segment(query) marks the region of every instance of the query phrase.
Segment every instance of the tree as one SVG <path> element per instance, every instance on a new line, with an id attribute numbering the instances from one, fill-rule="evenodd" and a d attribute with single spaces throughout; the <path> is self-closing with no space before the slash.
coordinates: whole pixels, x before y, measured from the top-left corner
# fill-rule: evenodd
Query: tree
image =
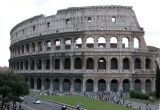
<path id="1" fill-rule="evenodd" d="M 156 81 L 156 97 L 159 98 L 160 98 L 160 70 L 158 65 L 157 63 L 157 68 Z"/>
<path id="2" fill-rule="evenodd" d="M 19 75 L 12 72 L 0 72 L 0 95 L 3 106 L 5 102 L 6 103 L 10 101 L 17 102 L 21 102 L 20 96 L 28 95 L 29 93 L 29 87 L 27 83 L 25 82 L 23 77 Z"/>

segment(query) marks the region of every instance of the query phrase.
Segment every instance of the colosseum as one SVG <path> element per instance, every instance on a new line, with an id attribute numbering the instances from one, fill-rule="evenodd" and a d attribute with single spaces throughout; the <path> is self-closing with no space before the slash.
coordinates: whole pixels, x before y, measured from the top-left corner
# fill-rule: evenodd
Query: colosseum
<path id="1" fill-rule="evenodd" d="M 122 90 L 127 91 L 134 89 L 144 92 L 153 91 L 155 90 L 156 71 L 157 66 L 155 61 L 159 54 L 157 53 L 158 48 L 147 46 L 144 37 L 144 30 L 139 24 L 132 7 L 128 6 L 116 6 L 113 5 L 109 6 L 100 6 L 78 7 L 73 7 L 56 11 L 56 15 L 47 16 L 39 15 L 25 20 L 16 25 L 10 32 L 11 38 L 10 50 L 11 54 L 9 61 L 10 70 L 18 74 L 22 74 L 30 86 L 31 89 L 36 89 L 56 91 L 90 92 L 107 91 L 118 91 Z"/>

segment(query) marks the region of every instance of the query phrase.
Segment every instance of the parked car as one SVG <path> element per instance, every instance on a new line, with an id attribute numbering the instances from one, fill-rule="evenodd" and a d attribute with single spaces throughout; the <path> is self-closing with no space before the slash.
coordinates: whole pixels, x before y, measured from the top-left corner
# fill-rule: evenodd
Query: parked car
<path id="1" fill-rule="evenodd" d="M 33 102 L 35 104 L 40 104 L 41 102 L 41 100 L 39 99 L 34 99 Z"/>

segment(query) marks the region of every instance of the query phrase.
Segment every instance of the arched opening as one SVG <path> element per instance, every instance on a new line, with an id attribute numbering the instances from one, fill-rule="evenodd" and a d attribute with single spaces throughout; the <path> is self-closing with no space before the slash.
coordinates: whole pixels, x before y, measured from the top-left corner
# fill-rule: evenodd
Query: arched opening
<path id="1" fill-rule="evenodd" d="M 31 48 L 32 52 L 35 52 L 35 45 L 34 41 L 31 45 Z"/>
<path id="2" fill-rule="evenodd" d="M 24 45 L 22 45 L 21 48 L 21 52 L 23 55 L 24 51 Z"/>
<path id="3" fill-rule="evenodd" d="M 104 58 L 100 58 L 98 61 L 98 69 L 106 69 L 106 60 Z"/>
<path id="4" fill-rule="evenodd" d="M 30 80 L 30 88 L 33 89 L 34 89 L 34 79 L 32 77 Z"/>
<path id="5" fill-rule="evenodd" d="M 93 80 L 92 79 L 88 79 L 86 82 L 86 91 L 89 92 L 93 92 Z"/>
<path id="6" fill-rule="evenodd" d="M 100 79 L 98 82 L 98 91 L 106 91 L 106 81 L 104 79 Z"/>
<path id="7" fill-rule="evenodd" d="M 98 47 L 105 48 L 106 46 L 106 41 L 104 37 L 100 37 L 99 39 L 98 37 Z"/>
<path id="8" fill-rule="evenodd" d="M 134 38 L 134 48 L 139 48 L 139 39 L 138 38 Z"/>
<path id="9" fill-rule="evenodd" d="M 63 91 L 70 91 L 70 81 L 68 79 L 64 79 L 63 82 Z"/>
<path id="10" fill-rule="evenodd" d="M 140 79 L 136 79 L 134 85 L 134 89 L 140 91 L 141 91 L 141 80 Z"/>
<path id="11" fill-rule="evenodd" d="M 130 83 L 128 79 L 124 79 L 126 80 L 123 80 L 123 91 L 128 92 L 130 91 Z"/>
<path id="12" fill-rule="evenodd" d="M 47 40 L 46 43 L 46 49 L 47 51 L 51 51 L 52 42 L 49 40 Z"/>
<path id="13" fill-rule="evenodd" d="M 110 40 L 110 48 L 117 48 L 117 38 L 116 37 L 112 37 Z"/>
<path id="14" fill-rule="evenodd" d="M 152 80 L 148 79 L 146 80 L 145 89 L 146 92 L 151 92 L 151 81 Z"/>
<path id="15" fill-rule="evenodd" d="M 28 61 L 25 61 L 25 70 L 28 70 Z"/>
<path id="16" fill-rule="evenodd" d="M 38 78 L 37 81 L 37 89 L 41 90 L 42 86 L 42 82 L 40 78 Z"/>
<path id="17" fill-rule="evenodd" d="M 76 46 L 76 48 L 82 48 L 82 38 L 78 38 L 75 40 Z"/>
<path id="18" fill-rule="evenodd" d="M 53 82 L 53 91 L 59 91 L 60 83 L 58 79 L 54 79 Z"/>
<path id="19" fill-rule="evenodd" d="M 146 60 L 146 69 L 151 69 L 151 61 L 148 57 Z"/>
<path id="20" fill-rule="evenodd" d="M 42 69 L 42 63 L 41 59 L 38 59 L 37 62 L 36 66 L 37 64 L 37 68 L 38 70 Z"/>
<path id="21" fill-rule="evenodd" d="M 67 38 L 64 40 L 65 44 L 65 49 L 71 49 L 71 39 Z"/>
<path id="22" fill-rule="evenodd" d="M 30 69 L 33 70 L 34 70 L 35 66 L 35 64 L 34 60 L 31 60 Z"/>
<path id="23" fill-rule="evenodd" d="M 92 37 L 88 37 L 90 38 L 87 38 L 86 43 L 87 48 L 94 48 L 94 39 Z"/>
<path id="24" fill-rule="evenodd" d="M 61 43 L 59 39 L 55 40 L 55 48 L 56 50 L 60 50 L 60 45 Z"/>
<path id="25" fill-rule="evenodd" d="M 81 92 L 81 89 L 82 83 L 80 79 L 76 79 L 74 82 L 74 91 L 77 92 Z"/>
<path id="26" fill-rule="evenodd" d="M 47 77 L 44 81 L 44 88 L 45 90 L 49 90 L 50 86 L 50 81 Z"/>
<path id="27" fill-rule="evenodd" d="M 20 46 L 18 46 L 18 56 L 20 53 Z M 16 50 L 16 49 L 15 48 L 15 50 Z"/>
<path id="28" fill-rule="evenodd" d="M 46 69 L 50 69 L 50 60 L 48 59 L 45 60 L 46 64 Z"/>
<path id="29" fill-rule="evenodd" d="M 59 59 L 55 59 L 55 69 L 60 69 L 60 60 Z"/>
<path id="30" fill-rule="evenodd" d="M 21 61 L 20 64 L 20 69 L 23 70 L 23 61 Z"/>
<path id="31" fill-rule="evenodd" d="M 129 47 L 128 44 L 128 38 L 124 37 L 123 39 L 122 37 L 122 48 L 128 48 Z"/>
<path id="32" fill-rule="evenodd" d="M 136 69 L 141 69 L 141 60 L 138 58 L 136 58 L 135 61 L 135 66 L 134 64 L 135 68 Z"/>
<path id="33" fill-rule="evenodd" d="M 111 69 L 118 69 L 118 63 L 117 58 L 112 58 L 111 61 Z"/>
<path id="34" fill-rule="evenodd" d="M 71 62 L 69 58 L 66 58 L 64 61 L 64 69 L 70 69 L 71 67 Z"/>
<path id="35" fill-rule="evenodd" d="M 124 58 L 123 61 L 123 69 L 130 69 L 130 63 L 128 58 Z"/>
<path id="36" fill-rule="evenodd" d="M 94 60 L 92 58 L 88 58 L 87 60 L 87 64 L 86 67 L 87 65 L 86 69 L 94 69 Z"/>
<path id="37" fill-rule="evenodd" d="M 111 88 L 111 91 L 117 92 L 118 90 L 118 81 L 115 79 L 114 78 L 111 82 L 111 86 L 110 84 Z"/>
<path id="38" fill-rule="evenodd" d="M 29 44 L 26 44 L 25 49 L 26 49 L 26 53 L 29 53 Z"/>
<path id="39" fill-rule="evenodd" d="M 75 64 L 74 65 L 75 69 L 82 69 L 82 60 L 80 58 L 76 58 L 75 60 Z"/>
<path id="40" fill-rule="evenodd" d="M 25 82 L 28 83 L 28 78 L 25 78 Z"/>
<path id="41" fill-rule="evenodd" d="M 38 43 L 38 52 L 41 52 L 42 50 L 42 42 L 40 40 Z"/>

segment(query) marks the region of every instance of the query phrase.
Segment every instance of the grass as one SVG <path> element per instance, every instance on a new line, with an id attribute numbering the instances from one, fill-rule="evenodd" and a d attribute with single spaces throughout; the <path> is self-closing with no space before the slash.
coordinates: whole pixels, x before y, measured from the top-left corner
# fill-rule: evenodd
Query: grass
<path id="1" fill-rule="evenodd" d="M 76 95 L 72 95 L 74 96 L 39 96 L 40 98 L 44 98 L 50 100 L 62 103 L 74 106 L 77 106 L 77 104 L 82 104 L 82 107 L 88 110 L 137 110 L 134 108 L 128 108 L 124 106 L 117 104 L 113 104 L 108 102 L 95 99 L 86 97 L 84 96 Z"/>
<path id="2" fill-rule="evenodd" d="M 147 102 L 147 100 L 139 99 L 126 97 L 122 97 L 121 99 L 128 100 L 136 102 L 145 103 Z M 154 103 L 159 103 L 160 101 L 160 99 L 156 99 L 155 98 Z"/>

